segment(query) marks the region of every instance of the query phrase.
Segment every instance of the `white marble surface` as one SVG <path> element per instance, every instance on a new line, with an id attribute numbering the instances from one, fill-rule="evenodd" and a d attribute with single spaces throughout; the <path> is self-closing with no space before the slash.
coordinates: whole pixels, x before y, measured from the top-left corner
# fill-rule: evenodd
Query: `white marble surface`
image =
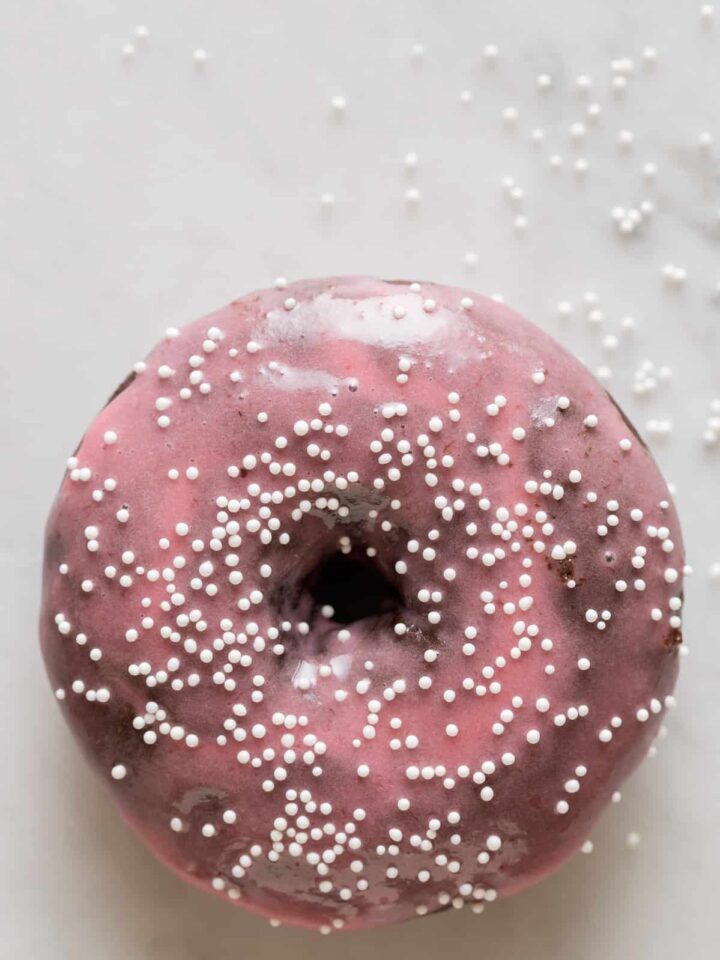
<path id="1" fill-rule="evenodd" d="M 586 960 L 687 957 L 696 960 L 717 956 L 720 777 L 717 761 L 720 587 L 707 573 L 720 556 L 720 448 L 705 452 L 701 438 L 712 397 L 720 396 L 720 303 L 711 296 L 720 277 L 719 148 L 697 146 L 703 130 L 720 137 L 720 15 L 704 25 L 696 1 L 501 0 L 153 0 L 5 0 L 0 35 L 2 251 L 1 443 L 3 667 L 0 677 L 4 756 L 0 957 L 42 960 L 218 960 L 284 957 L 438 956 Z M 649 418 L 672 419 L 672 435 L 651 441 L 667 476 L 676 484 L 694 576 L 688 588 L 687 657 L 669 735 L 597 830 L 595 851 L 523 896 L 496 904 L 481 917 L 452 912 L 394 929 L 327 939 L 294 930 L 271 930 L 265 922 L 187 888 L 152 860 L 120 822 L 73 748 L 45 682 L 35 637 L 42 522 L 67 457 L 92 413 L 161 331 L 274 279 L 339 272 L 463 282 L 504 297 L 576 349 L 592 367 L 611 367 L 610 386 L 642 428 Z M 649 398 L 632 398 L 632 373 L 643 359 L 672 367 L 673 378 Z M 657 210 L 631 237 L 619 238 L 609 210 L 653 199 Z M 611 92 L 611 61 L 629 57 L 636 64 L 624 95 Z M 573 146 L 568 130 L 594 101 L 602 107 L 583 143 Z M 581 305 L 585 291 L 596 292 L 605 319 L 595 328 Z M 127 61 L 120 52 L 139 22 L 151 35 Z M 674 290 L 660 276 L 667 262 L 687 269 L 687 283 Z M 518 208 L 503 194 L 501 180 L 511 174 L 526 193 Z M 496 70 L 484 67 L 482 49 L 490 42 L 501 48 Z M 347 97 L 345 119 L 332 119 L 331 96 Z M 414 183 L 422 193 L 416 211 L 409 210 L 403 194 Z M 623 128 L 634 132 L 634 145 L 623 153 L 615 139 Z M 560 320 L 555 305 L 563 299 L 575 303 L 575 316 Z M 520 111 L 514 133 L 500 119 L 508 105 Z M 592 76 L 590 96 L 577 95 L 575 76 Z M 421 158 L 414 178 L 402 166 L 408 150 Z M 323 214 L 318 198 L 328 190 L 337 197 L 333 211 Z M 654 189 L 641 175 L 647 161 L 659 166 Z M 536 76 L 545 71 L 554 77 L 551 91 L 537 91 Z M 622 333 L 620 320 L 629 314 L 638 320 L 635 334 Z M 512 229 L 517 214 L 529 218 L 525 237 Z M 655 67 L 642 63 L 648 44 L 659 51 Z M 617 350 L 603 350 L 602 338 L 618 333 Z M 208 51 L 204 68 L 192 63 L 196 47 Z M 588 158 L 586 176 L 574 174 L 573 161 Z M 627 832 L 642 834 L 638 849 L 626 847 Z M 529 141 L 535 126 L 546 132 L 539 147 Z M 420 41 L 427 52 L 413 60 L 410 48 Z M 564 159 L 557 171 L 548 162 L 555 152 Z"/>

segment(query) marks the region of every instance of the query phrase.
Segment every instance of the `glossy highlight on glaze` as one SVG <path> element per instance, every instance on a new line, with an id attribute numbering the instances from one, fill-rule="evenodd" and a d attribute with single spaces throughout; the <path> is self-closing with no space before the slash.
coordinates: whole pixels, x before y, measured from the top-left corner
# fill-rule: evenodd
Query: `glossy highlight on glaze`
<path id="1" fill-rule="evenodd" d="M 618 785 L 645 755 L 672 700 L 681 627 L 683 549 L 675 508 L 651 456 L 603 388 L 558 344 L 504 305 L 458 288 L 353 277 L 301 282 L 252 294 L 165 337 L 98 415 L 72 458 L 48 523 L 41 634 L 47 668 L 66 719 L 126 818 L 156 855 L 189 881 L 272 919 L 330 930 L 386 924 L 451 906 L 477 910 L 542 878 L 576 852 Z"/>

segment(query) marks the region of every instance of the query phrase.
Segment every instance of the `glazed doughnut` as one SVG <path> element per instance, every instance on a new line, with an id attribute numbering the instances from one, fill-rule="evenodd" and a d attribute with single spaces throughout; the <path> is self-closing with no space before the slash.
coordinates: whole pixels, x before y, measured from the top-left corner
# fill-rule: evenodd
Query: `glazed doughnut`
<path id="1" fill-rule="evenodd" d="M 273 919 L 328 930 L 378 925 L 469 903 L 475 909 L 536 882 L 577 852 L 613 792 L 646 753 L 672 700 L 681 636 L 683 546 L 671 497 L 644 443 L 604 389 L 557 343 L 504 305 L 457 288 L 352 277 L 302 282 L 249 295 L 165 338 L 122 384 L 88 429 L 69 465 L 47 527 L 41 634 L 47 667 L 64 715 L 127 820 L 153 852 L 188 881 Z"/>

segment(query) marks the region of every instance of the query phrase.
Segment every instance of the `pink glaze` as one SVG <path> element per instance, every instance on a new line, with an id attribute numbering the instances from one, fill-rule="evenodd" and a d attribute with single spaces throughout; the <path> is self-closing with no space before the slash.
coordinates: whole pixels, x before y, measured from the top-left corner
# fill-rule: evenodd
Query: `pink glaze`
<path id="1" fill-rule="evenodd" d="M 513 893 L 542 878 L 576 852 L 614 791 L 646 753 L 671 699 L 678 661 L 683 547 L 670 495 L 647 449 L 603 388 L 559 345 L 506 307 L 458 288 L 340 277 L 254 293 L 168 336 L 94 420 L 73 457 L 48 523 L 41 632 L 46 664 L 66 718 L 127 819 L 157 856 L 194 884 L 277 920 L 329 930 L 377 925 Z M 351 571 L 361 580 L 341 602 L 354 604 L 350 623 L 337 623 L 321 603 Z"/>

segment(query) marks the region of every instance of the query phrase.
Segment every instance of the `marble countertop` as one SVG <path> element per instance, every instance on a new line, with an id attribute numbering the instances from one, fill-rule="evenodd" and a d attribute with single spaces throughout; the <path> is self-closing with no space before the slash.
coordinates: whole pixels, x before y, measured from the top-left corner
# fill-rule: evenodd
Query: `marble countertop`
<path id="1" fill-rule="evenodd" d="M 227 960 L 231 958 L 415 956 L 606 960 L 713 956 L 720 937 L 717 712 L 720 677 L 720 443 L 703 442 L 720 382 L 720 3 L 714 16 L 695 2 L 553 0 L 538 5 L 515 0 L 272 0 L 153 0 L 7 0 L 0 43 L 3 101 L 0 257 L 3 328 L 0 496 L 4 505 L 0 560 L 5 659 L 0 681 L 7 772 L 1 797 L 4 889 L 0 910 L 0 957 L 42 960 Z M 275 278 L 361 273 L 462 283 L 503 297 L 571 347 L 601 376 L 646 435 L 668 479 L 675 485 L 693 574 L 687 588 L 687 656 L 667 737 L 602 820 L 591 856 L 580 856 L 545 883 L 478 916 L 454 911 L 393 929 L 328 938 L 269 924 L 186 887 L 157 864 L 121 823 L 72 744 L 47 687 L 35 639 L 42 523 L 68 457 L 93 412 L 167 326 L 183 323 Z"/>

